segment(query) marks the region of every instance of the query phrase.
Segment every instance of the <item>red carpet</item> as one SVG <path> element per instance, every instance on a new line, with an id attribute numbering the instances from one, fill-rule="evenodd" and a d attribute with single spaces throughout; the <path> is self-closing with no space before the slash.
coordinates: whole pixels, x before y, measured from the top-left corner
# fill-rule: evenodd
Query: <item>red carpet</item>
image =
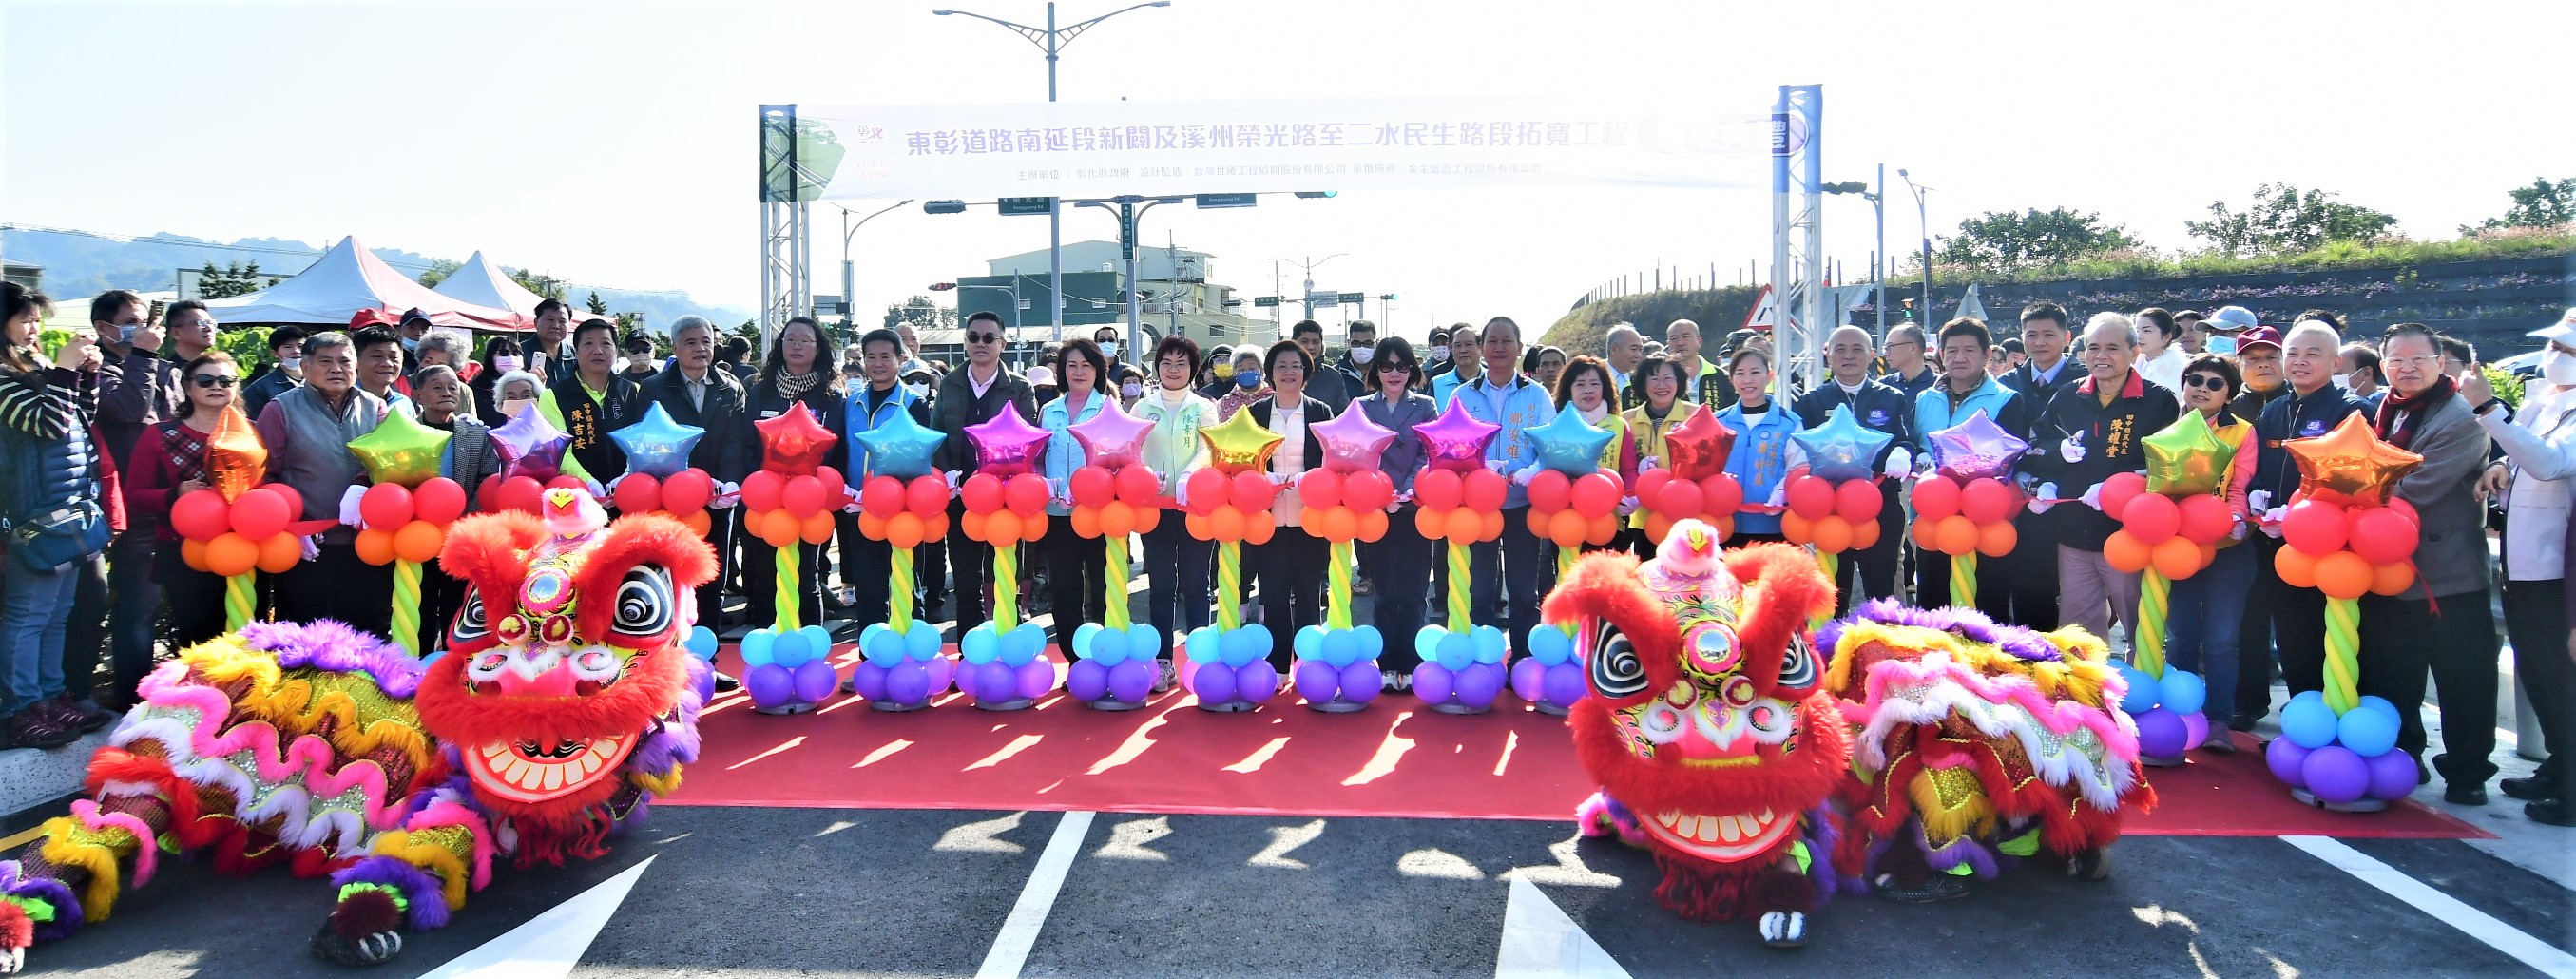
<path id="1" fill-rule="evenodd" d="M 1176 689 L 1129 713 L 1095 712 L 1058 692 L 1024 712 L 986 712 L 953 693 L 925 711 L 888 715 L 846 695 L 811 713 L 789 716 L 756 715 L 739 693 L 718 698 L 701 720 L 705 749 L 668 805 L 925 808 L 1569 820 L 1576 804 L 1592 791 L 1559 718 L 1539 714 L 1510 697 L 1485 716 L 1450 716 L 1429 711 L 1409 696 L 1389 695 L 1362 713 L 1330 715 L 1309 710 L 1288 690 L 1255 712 L 1217 715 L 1195 709 L 1195 699 Z M 2407 802 L 2373 816 L 2330 813 L 2299 805 L 2269 776 L 2259 755 L 2247 750 L 2229 759 L 2149 772 L 2164 801 L 2155 813 L 2130 820 L 2129 832 L 2151 835 L 2410 837 L 2485 836 L 2466 823 Z"/>

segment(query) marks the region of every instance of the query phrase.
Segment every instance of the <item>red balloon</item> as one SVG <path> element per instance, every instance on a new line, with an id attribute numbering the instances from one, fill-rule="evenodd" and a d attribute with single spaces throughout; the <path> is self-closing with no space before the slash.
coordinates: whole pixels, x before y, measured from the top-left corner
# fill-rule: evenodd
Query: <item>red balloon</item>
<path id="1" fill-rule="evenodd" d="M 1465 475 L 1463 479 L 1462 502 L 1467 508 L 1483 513 L 1498 513 L 1505 502 L 1509 483 L 1504 477 L 1489 470 L 1479 469 Z"/>
<path id="2" fill-rule="evenodd" d="M 1808 475 L 1792 480 L 1787 487 L 1784 499 L 1789 509 L 1810 521 L 1833 515 L 1836 497 L 1833 484 L 1819 477 Z"/>
<path id="3" fill-rule="evenodd" d="M 1267 473 L 1254 471 L 1236 474 L 1232 479 L 1230 497 L 1233 506 L 1247 513 L 1266 510 L 1270 507 L 1276 494 L 1276 487 L 1269 481 Z"/>
<path id="4" fill-rule="evenodd" d="M 1668 481 L 1662 486 L 1652 503 L 1655 511 L 1670 520 L 1678 520 L 1697 517 L 1706 511 L 1706 497 L 1699 483 L 1677 478 Z"/>
<path id="5" fill-rule="evenodd" d="M 779 493 L 779 501 L 782 507 L 801 519 L 823 511 L 826 503 L 825 490 L 818 478 L 810 475 L 801 475 L 788 478 Z"/>
<path id="6" fill-rule="evenodd" d="M 904 511 L 906 504 L 906 488 L 901 480 L 894 477 L 880 475 L 868 479 L 862 486 L 860 501 L 864 512 L 882 519 L 888 519 Z"/>
<path id="7" fill-rule="evenodd" d="M 1118 468 L 1113 481 L 1117 498 L 1134 506 L 1151 506 L 1162 494 L 1160 479 L 1150 467 L 1139 464 L 1132 464 Z"/>
<path id="8" fill-rule="evenodd" d="M 1383 472 L 1375 470 L 1363 470 L 1348 474 L 1343 479 L 1343 503 L 1357 511 L 1382 510 L 1393 498 L 1392 480 Z"/>
<path id="9" fill-rule="evenodd" d="M 643 473 L 631 473 L 620 480 L 612 495 L 614 504 L 621 513 L 641 513 L 661 510 L 663 506 L 661 485 L 653 476 Z"/>
<path id="10" fill-rule="evenodd" d="M 431 478 L 412 491 L 416 518 L 434 525 L 443 527 L 461 517 L 465 512 L 467 501 L 463 487 L 450 478 L 441 476 Z M 238 504 L 236 500 L 236 526 L 239 527 Z"/>
<path id="11" fill-rule="evenodd" d="M 1102 507 L 1117 497 L 1117 480 L 1108 470 L 1101 467 L 1087 465 L 1075 469 L 1069 479 L 1069 489 L 1075 505 L 1090 507 Z"/>
<path id="12" fill-rule="evenodd" d="M 2227 535 L 2233 524 L 2232 512 L 2224 499 L 2210 495 L 2194 495 L 2180 501 L 2181 535 L 2196 543 L 2213 544 Z"/>
<path id="13" fill-rule="evenodd" d="M 1740 482 L 1732 474 L 1720 473 L 1705 478 L 1699 481 L 1703 499 L 1703 511 L 1722 520 L 1729 520 L 1740 510 L 1744 500 L 1744 493 Z"/>
<path id="14" fill-rule="evenodd" d="M 548 489 L 561 488 L 588 491 L 583 479 L 569 474 L 559 474 L 544 482 L 543 488 Z"/>
<path id="15" fill-rule="evenodd" d="M 385 483 L 369 487 L 360 498 L 360 513 L 366 527 L 371 529 L 396 530 L 413 519 L 414 509 L 410 491 L 399 484 Z"/>
<path id="16" fill-rule="evenodd" d="M 515 510 L 533 514 L 537 512 L 541 501 L 542 484 L 530 476 L 518 476 L 505 479 L 496 487 L 494 493 L 486 499 L 484 508 L 486 512 L 495 512 L 503 510 Z"/>
<path id="17" fill-rule="evenodd" d="M 1316 469 L 1305 473 L 1298 481 L 1301 505 L 1305 508 L 1316 510 L 1327 510 L 1344 504 L 1345 496 L 1344 481 L 1340 475 L 1328 469 Z"/>
<path id="18" fill-rule="evenodd" d="M 1629 488 L 1629 494 L 1634 496 L 1647 505 L 1647 509 L 1653 509 L 1652 502 L 1658 498 L 1660 488 L 1673 478 L 1670 470 L 1658 468 L 1641 471 Z"/>
<path id="19" fill-rule="evenodd" d="M 741 502 L 744 507 L 754 512 L 763 512 L 779 509 L 781 505 L 780 497 L 785 483 L 784 478 L 777 472 L 764 469 L 753 472 L 743 480 L 741 487 Z"/>
<path id="20" fill-rule="evenodd" d="M 285 497 L 266 487 L 255 487 L 244 492 L 233 502 L 230 512 L 230 527 L 252 542 L 261 542 L 282 532 L 295 515 L 288 510 Z M 434 479 L 431 483 L 444 482 L 451 487 L 455 485 L 452 480 Z M 460 508 L 462 492 L 459 488 Z M 424 484 L 425 491 L 430 484 Z"/>
<path id="21" fill-rule="evenodd" d="M 1880 490 L 1873 480 L 1853 479 L 1836 486 L 1834 513 L 1855 524 L 1876 520 L 1885 504 Z"/>
<path id="22" fill-rule="evenodd" d="M 944 516 L 951 498 L 951 492 L 944 476 L 935 472 L 912 479 L 905 487 L 905 510 L 925 519 Z M 933 533 L 925 536 L 940 536 Z"/>
<path id="23" fill-rule="evenodd" d="M 1963 501 L 1963 492 L 1959 484 L 1944 476 L 1935 476 L 1914 482 L 1912 492 L 1912 504 L 1917 520 L 1937 521 L 1960 512 Z"/>
<path id="24" fill-rule="evenodd" d="M 2290 546 L 2311 556 L 2320 556 L 2342 550 L 2348 540 L 2348 527 L 2339 507 L 2319 500 L 2302 500 L 2291 505 L 2285 515 L 2281 528 L 2284 541 Z"/>
<path id="25" fill-rule="evenodd" d="M 200 541 L 209 541 L 231 530 L 230 509 L 219 494 L 211 490 L 200 490 L 181 495 L 174 501 L 169 519 L 172 527 L 186 539 Z"/>
<path id="26" fill-rule="evenodd" d="M 2419 529 L 2391 507 L 2379 507 L 2359 511 L 2350 522 L 2349 547 L 2355 553 L 2375 565 L 2397 564 L 2410 558 L 2419 544 Z M 240 521 L 238 500 L 235 506 L 236 527 Z"/>
<path id="27" fill-rule="evenodd" d="M 1002 480 L 988 473 L 979 472 L 966 478 L 961 487 L 961 498 L 968 513 L 989 513 L 1005 508 Z"/>
<path id="28" fill-rule="evenodd" d="M 1594 472 L 1573 480 L 1569 492 L 1569 502 L 1574 511 L 1588 520 L 1598 519 L 1614 513 L 1619 500 L 1619 484 L 1615 478 L 1605 473 Z"/>
<path id="29" fill-rule="evenodd" d="M 1969 481 L 1960 492 L 1959 512 L 1976 525 L 1988 525 L 2008 521 L 2022 504 L 2021 495 L 2017 489 L 1993 478 L 1981 478 Z"/>
<path id="30" fill-rule="evenodd" d="M 1044 514 L 1050 495 L 1049 487 L 1044 477 L 1032 472 L 1016 474 L 1004 483 L 1004 501 L 1011 510 L 1024 516 Z"/>
<path id="31" fill-rule="evenodd" d="M 284 483 L 268 483 L 259 487 L 277 495 L 285 502 L 290 521 L 303 519 L 303 502 L 299 492 Z"/>
<path id="32" fill-rule="evenodd" d="M 497 508 L 498 492 L 502 482 L 502 477 L 497 473 L 484 477 L 479 485 L 474 499 L 481 501 L 481 509 L 487 511 Z"/>
<path id="33" fill-rule="evenodd" d="M 2101 512 L 2116 517 L 2124 513 L 2127 506 L 2132 499 L 2147 490 L 2144 474 L 2135 472 L 2117 473 L 2101 482 L 2102 491 L 2099 498 L 2102 505 Z"/>
<path id="34" fill-rule="evenodd" d="M 2143 493 L 2132 497 L 2118 515 L 2124 529 L 2140 542 L 2152 547 L 2176 535 L 2181 528 L 2181 513 L 2179 507 L 2171 498 L 2156 494 Z"/>
<path id="35" fill-rule="evenodd" d="M 703 510 L 714 497 L 713 479 L 702 470 L 689 467 L 661 481 L 660 487 L 663 507 L 669 512 L 685 515 Z"/>
<path id="36" fill-rule="evenodd" d="M 1542 470 L 1525 486 L 1527 499 L 1534 511 L 1541 513 L 1552 513 L 1561 511 L 1569 507 L 1572 482 L 1563 473 L 1555 470 Z"/>
<path id="37" fill-rule="evenodd" d="M 843 474 L 838 470 L 827 467 L 818 467 L 813 476 L 822 487 L 824 499 L 823 509 L 836 509 L 851 502 Z"/>
<path id="38" fill-rule="evenodd" d="M 1414 486 L 1415 498 L 1421 507 L 1435 511 L 1442 511 L 1454 508 L 1461 503 L 1464 491 L 1463 482 L 1458 473 L 1450 470 L 1423 470 L 1416 478 Z"/>
<path id="39" fill-rule="evenodd" d="M 2385 503 L 2385 507 L 2395 511 L 2410 524 L 2420 529 L 2422 521 L 2420 515 L 2412 503 L 2392 495 Z"/>
<path id="40" fill-rule="evenodd" d="M 1230 493 L 1230 484 L 1227 475 L 1212 468 L 1202 468 L 1191 473 L 1184 485 L 1188 498 L 1187 509 L 1191 514 L 1204 517 L 1213 513 L 1219 508 L 1228 504 Z"/>

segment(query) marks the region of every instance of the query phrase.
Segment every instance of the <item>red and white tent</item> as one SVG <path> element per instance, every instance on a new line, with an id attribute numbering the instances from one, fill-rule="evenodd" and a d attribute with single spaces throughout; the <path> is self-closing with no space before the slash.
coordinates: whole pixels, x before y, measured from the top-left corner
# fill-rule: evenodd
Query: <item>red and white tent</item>
<path id="1" fill-rule="evenodd" d="M 510 310 L 533 320 L 542 296 L 527 289 L 486 261 L 482 253 L 478 250 L 461 266 L 434 287 L 434 291 L 459 301 L 495 308 Z"/>
<path id="2" fill-rule="evenodd" d="M 353 237 L 346 237 L 301 273 L 267 289 L 243 295 L 206 301 L 210 311 L 224 325 L 315 324 L 344 328 L 360 310 L 380 309 L 399 314 L 414 307 L 423 310 L 436 326 L 490 332 L 532 330 L 533 317 L 514 310 L 470 302 L 429 289 L 378 259 Z"/>

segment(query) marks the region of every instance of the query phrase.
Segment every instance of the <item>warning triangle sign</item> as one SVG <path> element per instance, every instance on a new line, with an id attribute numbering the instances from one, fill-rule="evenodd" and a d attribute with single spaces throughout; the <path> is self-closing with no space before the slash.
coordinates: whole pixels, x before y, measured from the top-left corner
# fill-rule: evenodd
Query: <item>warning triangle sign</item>
<path id="1" fill-rule="evenodd" d="M 1742 328 L 1756 330 L 1767 333 L 1777 333 L 1789 320 L 1781 309 L 1773 288 L 1766 284 L 1757 295 Z"/>

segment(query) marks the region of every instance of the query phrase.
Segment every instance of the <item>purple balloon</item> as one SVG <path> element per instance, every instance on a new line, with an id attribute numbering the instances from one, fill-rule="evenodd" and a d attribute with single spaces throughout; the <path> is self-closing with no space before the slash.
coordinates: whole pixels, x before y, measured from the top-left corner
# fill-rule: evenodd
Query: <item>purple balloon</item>
<path id="1" fill-rule="evenodd" d="M 1294 684 L 1299 694 L 1312 704 L 1322 704 L 1332 701 L 1340 686 L 1340 674 L 1328 663 L 1310 658 L 1299 663 L 1293 673 Z"/>
<path id="2" fill-rule="evenodd" d="M 1023 698 L 1034 699 L 1042 696 L 1054 689 L 1056 684 L 1056 676 L 1053 663 L 1041 657 L 1021 666 L 1017 670 L 1016 682 L 1018 695 Z"/>
<path id="3" fill-rule="evenodd" d="M 2368 777 L 2367 796 L 2387 802 L 2408 797 L 2420 784 L 2413 756 L 2402 750 L 2393 749 L 2363 760 Z"/>
<path id="4" fill-rule="evenodd" d="M 1244 700 L 1258 702 L 1268 700 L 1278 692 L 1281 678 L 1278 671 L 1265 660 L 1256 660 L 1236 670 L 1236 694 Z"/>
<path id="5" fill-rule="evenodd" d="M 949 690 L 952 682 L 956 680 L 956 661 L 944 654 L 935 656 L 924 664 L 927 670 L 924 691 L 920 699 L 936 696 Z"/>
<path id="6" fill-rule="evenodd" d="M 966 685 L 977 700 L 984 703 L 998 703 L 1014 699 L 1016 692 L 1016 678 L 1011 667 L 996 660 L 968 667 Z"/>
<path id="7" fill-rule="evenodd" d="M 1236 677 L 1234 670 L 1220 663 L 1211 661 L 1197 666 L 1190 675 L 1191 689 L 1201 702 L 1212 705 L 1220 705 L 1237 700 Z"/>
<path id="8" fill-rule="evenodd" d="M 2336 743 L 2312 751 L 2301 765 L 2307 790 L 2325 803 L 2348 803 L 2364 798 L 2370 786 L 2370 775 L 2367 764 L 2354 752 Z"/>
<path id="9" fill-rule="evenodd" d="M 835 670 L 827 660 L 815 657 L 801 664 L 793 672 L 794 692 L 797 700 L 804 703 L 820 703 L 829 700 L 838 685 L 839 679 Z"/>
<path id="10" fill-rule="evenodd" d="M 2185 732 L 2184 745 L 2186 750 L 2198 747 L 2208 740 L 2208 720 L 2205 714 L 2198 712 L 2182 715 Z"/>
<path id="11" fill-rule="evenodd" d="M 854 691 L 864 699 L 873 701 L 886 699 L 887 684 L 890 673 L 890 669 L 862 660 L 853 668 L 852 683 Z"/>
<path id="12" fill-rule="evenodd" d="M 1342 698 L 1350 702 L 1364 704 L 1374 700 L 1382 692 L 1384 681 L 1382 673 L 1374 661 L 1362 661 L 1354 663 L 1340 671 L 1339 680 Z"/>
<path id="13" fill-rule="evenodd" d="M 1413 675 L 1412 689 L 1416 696 L 1425 704 L 1435 705 L 1448 702 L 1452 697 L 1455 678 L 1451 672 L 1436 662 L 1425 661 L 1416 668 Z"/>
<path id="14" fill-rule="evenodd" d="M 2313 751 L 2298 745 L 2286 736 L 2273 739 L 2266 751 L 2266 763 L 2272 774 L 2283 783 L 2294 788 L 2305 788 L 2303 768 L 2306 759 Z"/>
<path id="15" fill-rule="evenodd" d="M 1957 426 L 1928 433 L 1929 447 L 1942 474 L 1963 482 L 1979 478 L 2009 479 L 2029 444 L 1998 425 L 1981 408 Z"/>
<path id="16" fill-rule="evenodd" d="M 1129 659 L 1109 669 L 1108 689 L 1111 696 L 1124 703 L 1142 703 L 1152 692 L 1152 688 L 1157 678 L 1157 668 L 1148 661 Z"/>
<path id="17" fill-rule="evenodd" d="M 1107 695 L 1110 685 L 1110 669 L 1095 660 L 1078 659 L 1069 666 L 1065 687 L 1073 697 L 1084 702 L 1099 701 Z"/>
<path id="18" fill-rule="evenodd" d="M 1544 702 L 1559 708 L 1569 708 L 1586 694 L 1587 688 L 1583 668 L 1570 661 L 1546 668 L 1543 684 Z"/>
<path id="19" fill-rule="evenodd" d="M 1458 674 L 1455 686 L 1456 694 L 1460 703 L 1468 707 L 1481 709 L 1490 707 L 1499 695 L 1506 682 L 1506 670 L 1501 664 L 1475 664 Z"/>
<path id="20" fill-rule="evenodd" d="M 2134 717 L 2140 756 L 2156 758 L 2173 758 L 2182 755 L 2186 749 L 2186 726 L 2180 715 L 2167 708 L 2156 707 Z"/>
<path id="21" fill-rule="evenodd" d="M 757 708 L 773 707 L 790 702 L 795 694 L 794 676 L 788 669 L 772 664 L 763 664 L 753 668 L 742 677 L 743 687 Z"/>
<path id="22" fill-rule="evenodd" d="M 1543 697 L 1546 668 L 1533 657 L 1523 657 L 1511 665 L 1510 672 L 1510 689 L 1524 701 L 1535 702 Z"/>
<path id="23" fill-rule="evenodd" d="M 889 669 L 885 681 L 885 699 L 895 704 L 908 706 L 921 704 L 929 698 L 932 687 L 930 668 L 922 662 L 906 661 Z"/>

